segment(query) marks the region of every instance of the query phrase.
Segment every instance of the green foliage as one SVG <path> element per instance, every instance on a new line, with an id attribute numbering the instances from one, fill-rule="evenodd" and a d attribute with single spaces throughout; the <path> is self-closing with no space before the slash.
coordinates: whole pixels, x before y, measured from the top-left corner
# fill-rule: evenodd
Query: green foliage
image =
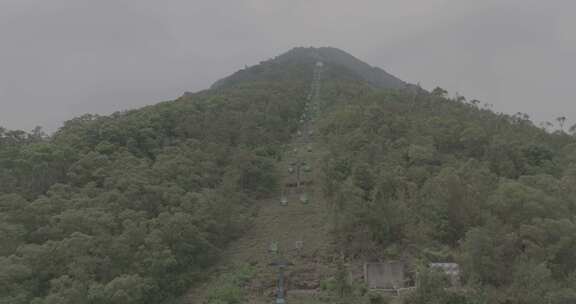
<path id="1" fill-rule="evenodd" d="M 373 293 L 369 293 L 368 296 L 367 304 L 387 304 L 392 303 L 392 301 L 391 297 L 388 297 L 383 295 L 376 292 L 371 292 Z"/>
<path id="2" fill-rule="evenodd" d="M 458 261 L 462 267 L 464 279 L 472 293 L 459 294 L 449 291 L 433 273 L 422 273 L 418 290 L 406 303 L 546 303 L 570 298 L 573 287 L 569 281 L 576 271 L 573 256 L 576 242 L 574 230 L 575 200 L 574 138 L 562 132 L 550 133 L 535 127 L 524 114 L 509 116 L 478 107 L 475 103 L 464 103 L 464 98 L 448 99 L 445 90 L 438 88 L 431 94 L 409 90 L 387 91 L 368 89 L 340 98 L 338 92 L 353 92 L 358 88 L 353 82 L 336 86 L 325 86 L 331 90 L 325 94 L 333 97 L 320 123 L 320 134 L 328 150 L 323 162 L 323 190 L 332 205 L 339 243 L 349 256 L 370 259 L 402 257 L 417 261 Z"/>
<path id="3" fill-rule="evenodd" d="M 444 274 L 437 271 L 426 269 L 422 269 L 419 273 L 417 280 L 417 289 L 406 298 L 405 303 L 408 304 L 446 304 L 451 302 L 451 295 L 446 289 L 448 286 L 448 279 Z"/>
<path id="4" fill-rule="evenodd" d="M 0 303 L 32 303 L 36 304 L 61 303 L 168 303 L 190 288 L 192 284 L 204 278 L 206 269 L 217 261 L 220 252 L 229 242 L 242 234 L 248 224 L 253 200 L 272 195 L 278 188 L 278 174 L 274 166 L 283 145 L 288 142 L 303 110 L 306 89 L 302 81 L 247 83 L 223 90 L 202 92 L 141 109 L 104 116 L 86 115 L 69 121 L 52 138 L 36 133 L 0 130 Z M 222 295 L 228 303 L 237 297 L 237 289 L 231 288 Z"/>
<path id="5" fill-rule="evenodd" d="M 245 284 L 255 275 L 255 269 L 247 265 L 243 265 L 234 271 L 229 272 L 223 275 L 219 280 L 219 282 L 216 287 L 208 291 L 208 304 L 238 304 L 245 303 L 246 297 L 246 292 L 244 288 Z"/>
<path id="6" fill-rule="evenodd" d="M 336 237 L 345 254 L 358 258 L 405 258 L 417 261 L 456 260 L 462 266 L 466 292 L 453 292 L 438 273 L 423 270 L 418 277 L 419 289 L 407 299 L 407 303 L 573 303 L 576 296 L 576 187 L 576 144 L 573 136 L 560 131 L 552 134 L 534 126 L 526 114 L 504 115 L 479 107 L 477 100 L 467 104 L 464 97 L 446 98 L 446 91 L 438 87 L 430 94 L 405 83 L 338 50 L 297 49 L 255 67 L 247 68 L 215 84 L 213 89 L 133 111 L 119 112 L 109 116 L 85 115 L 69 121 L 50 138 L 37 129 L 31 132 L 0 130 L 0 303 L 33 304 L 70 303 L 169 303 L 206 275 L 207 268 L 217 262 L 220 251 L 247 228 L 253 201 L 277 192 L 279 175 L 274 165 L 299 124 L 313 65 L 319 53 L 329 63 L 324 76 L 318 136 L 326 148 L 321 168 L 321 187 L 332 208 Z M 243 303 L 245 295 L 244 283 L 253 273 L 247 268 L 223 278 L 220 288 L 210 291 L 210 303 Z M 333 281 L 323 283 L 323 289 L 336 291 L 340 297 L 355 293 L 341 270 Z M 374 303 L 387 300 L 367 299 L 363 292 L 361 297 Z"/>

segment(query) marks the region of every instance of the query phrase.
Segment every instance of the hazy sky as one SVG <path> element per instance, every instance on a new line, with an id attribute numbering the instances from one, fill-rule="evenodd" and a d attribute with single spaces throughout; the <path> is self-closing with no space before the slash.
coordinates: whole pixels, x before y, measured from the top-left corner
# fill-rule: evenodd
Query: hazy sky
<path id="1" fill-rule="evenodd" d="M 409 82 L 420 82 L 424 88 L 442 87 L 465 96 L 493 104 L 496 110 L 512 113 L 527 112 L 537 121 L 552 120 L 564 114 L 576 122 L 576 101 L 573 97 L 576 66 L 576 0 L 224 0 L 0 0 L 0 126 L 31 130 L 37 124 L 53 130 L 66 120 L 83 113 L 108 113 L 175 98 L 185 92 L 207 88 L 212 82 L 241 68 L 275 56 L 295 46 L 334 46 L 342 49 Z"/>

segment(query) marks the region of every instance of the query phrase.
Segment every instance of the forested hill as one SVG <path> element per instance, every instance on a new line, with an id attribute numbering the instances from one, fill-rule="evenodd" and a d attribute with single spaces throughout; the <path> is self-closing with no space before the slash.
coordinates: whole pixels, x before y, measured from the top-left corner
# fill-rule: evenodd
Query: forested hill
<path id="1" fill-rule="evenodd" d="M 551 133 L 534 125 L 525 114 L 508 115 L 495 113 L 480 105 L 478 101 L 446 97 L 444 90 L 438 88 L 429 94 L 400 91 L 365 91 L 351 86 L 339 85 L 334 88 L 330 110 L 325 112 L 320 127 L 323 140 L 330 152 L 325 156 L 323 168 L 325 177 L 322 185 L 327 200 L 333 204 L 337 224 L 336 235 L 348 259 L 365 261 L 400 260 L 406 262 L 418 283 L 418 288 L 404 299 L 405 304 L 452 303 L 512 303 L 516 304 L 563 303 L 576 303 L 576 137 L 563 131 Z M 426 270 L 428 263 L 458 263 L 462 269 L 463 288 L 447 289 L 450 285 L 441 274 Z"/>
<path id="2" fill-rule="evenodd" d="M 249 81 L 272 80 L 284 80 L 296 76 L 300 79 L 305 80 L 311 80 L 312 68 L 317 61 L 321 61 L 327 65 L 324 74 L 326 79 L 338 80 L 356 81 L 366 83 L 377 88 L 400 89 L 406 87 L 408 84 L 383 70 L 381 68 L 373 67 L 340 49 L 328 47 L 312 48 L 297 47 L 271 60 L 264 61 L 257 65 L 245 68 L 224 79 L 217 81 L 211 88 L 219 88 Z"/>
<path id="3" fill-rule="evenodd" d="M 332 207 L 336 230 L 332 234 L 347 261 L 396 259 L 406 261 L 413 272 L 429 262 L 455 261 L 462 265 L 465 288 L 456 292 L 445 289 L 443 282 L 422 271 L 421 286 L 405 303 L 510 303 L 515 304 L 574 303 L 576 296 L 576 145 L 574 136 L 562 131 L 551 133 L 537 127 L 525 116 L 497 114 L 473 101 L 448 98 L 441 89 L 428 92 L 410 89 L 410 85 L 339 50 L 331 48 L 296 48 L 278 57 L 236 73 L 214 84 L 211 89 L 143 108 L 105 116 L 85 115 L 68 121 L 56 134 L 47 137 L 38 130 L 30 133 L 0 129 L 0 303 L 21 304 L 107 304 L 174 303 L 190 286 L 206 280 L 209 267 L 215 265 L 228 244 L 244 234 L 253 219 L 255 200 L 278 196 L 280 176 L 278 162 L 296 133 L 305 112 L 315 65 L 321 60 L 324 65 L 315 139 L 322 148 L 322 180 L 315 181 Z M 344 275 L 336 285 L 327 277 L 325 292 L 355 298 L 347 303 L 370 303 L 369 295 Z M 234 289 L 234 301 L 218 303 L 241 303 L 241 292 Z M 331 286 L 341 286 L 337 294 Z"/>
<path id="4" fill-rule="evenodd" d="M 193 283 L 201 281 L 207 268 L 217 260 L 220 251 L 228 242 L 241 234 L 249 223 L 253 200 L 271 195 L 278 187 L 275 163 L 283 146 L 294 131 L 302 111 L 307 87 L 304 81 L 290 79 L 280 82 L 245 83 L 230 89 L 207 91 L 136 110 L 105 116 L 86 115 L 69 121 L 52 137 L 16 131 L 1 130 L 0 142 L 0 303 L 44 304 L 69 303 L 169 303 L 185 292 Z"/>

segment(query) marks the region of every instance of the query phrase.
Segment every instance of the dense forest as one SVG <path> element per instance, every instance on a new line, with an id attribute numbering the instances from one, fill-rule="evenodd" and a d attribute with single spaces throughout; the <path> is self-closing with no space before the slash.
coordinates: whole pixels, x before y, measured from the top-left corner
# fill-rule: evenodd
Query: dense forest
<path id="1" fill-rule="evenodd" d="M 398 259 L 410 261 L 420 286 L 404 303 L 575 303 L 576 297 L 576 138 L 562 131 L 551 133 L 535 126 L 524 114 L 508 115 L 495 113 L 473 100 L 469 102 L 462 98 L 447 98 L 444 90 L 438 88 L 430 94 L 412 90 L 383 91 L 372 89 L 362 84 L 334 83 L 324 98 L 330 101 L 322 122 L 321 130 L 325 144 L 330 152 L 324 159 L 324 191 L 332 205 L 338 226 L 338 240 L 350 259 Z M 448 283 L 421 268 L 431 262 L 458 262 L 462 267 L 466 287 L 456 291 L 447 292 Z"/>
<path id="2" fill-rule="evenodd" d="M 274 191 L 276 175 L 273 164 L 295 126 L 303 106 L 304 82 L 284 82 L 280 85 L 266 82 L 243 84 L 225 89 L 203 92 L 138 110 L 103 116 L 86 115 L 69 121 L 53 136 L 47 137 L 38 130 L 32 133 L 3 130 L 0 134 L 0 291 L 0 303 L 116 303 L 121 304 L 166 302 L 180 294 L 194 282 L 202 279 L 203 271 L 216 260 L 220 249 L 240 234 L 249 223 L 251 201 Z"/>
<path id="3" fill-rule="evenodd" d="M 210 90 L 187 94 L 176 100 L 107 116 L 85 115 L 68 121 L 50 137 L 38 129 L 31 132 L 0 130 L 0 304 L 90 303 L 95 304 L 177 303 L 178 297 L 194 284 L 205 280 L 209 267 L 218 262 L 220 252 L 250 226 L 253 201 L 276 194 L 279 186 L 276 163 L 282 156 L 303 114 L 314 63 L 321 58 L 326 64 L 318 136 L 326 151 L 321 168 L 324 178 L 319 182 L 332 209 L 337 244 L 346 260 L 397 259 L 408 261 L 419 287 L 404 300 L 406 304 L 447 303 L 567 304 L 576 302 L 576 137 L 564 131 L 550 132 L 534 125 L 527 116 L 498 114 L 474 100 L 451 98 L 440 88 L 430 92 L 405 83 L 379 69 L 375 69 L 338 50 L 297 48 L 283 55 L 242 70 L 215 83 Z M 456 262 L 462 266 L 463 287 L 453 290 L 438 274 L 423 268 L 430 262 Z"/>

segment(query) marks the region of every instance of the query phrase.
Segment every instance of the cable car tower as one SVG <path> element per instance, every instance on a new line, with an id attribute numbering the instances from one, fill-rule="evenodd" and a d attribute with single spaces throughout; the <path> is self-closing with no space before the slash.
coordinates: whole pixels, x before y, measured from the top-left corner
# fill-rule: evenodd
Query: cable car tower
<path id="1" fill-rule="evenodd" d="M 278 273 L 277 280 L 277 284 L 275 300 L 275 304 L 285 304 L 286 302 L 285 276 L 285 268 L 293 264 L 289 262 L 282 258 L 279 259 L 269 264 L 271 266 L 277 267 Z"/>

